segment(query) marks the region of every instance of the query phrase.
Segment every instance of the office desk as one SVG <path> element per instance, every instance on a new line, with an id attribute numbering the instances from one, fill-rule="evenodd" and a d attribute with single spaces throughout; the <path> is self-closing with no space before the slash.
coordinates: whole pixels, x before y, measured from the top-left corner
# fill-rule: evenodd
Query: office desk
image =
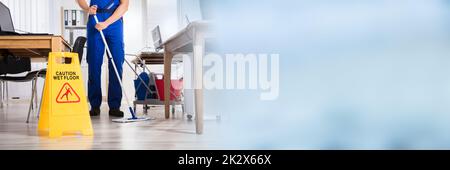
<path id="1" fill-rule="evenodd" d="M 194 99 L 194 103 L 196 131 L 197 134 L 203 134 L 203 93 L 202 88 L 203 76 L 203 58 L 205 51 L 205 40 L 213 37 L 213 36 L 210 30 L 210 24 L 205 21 L 197 21 L 191 23 L 185 28 L 173 36 L 163 43 L 164 49 L 164 86 L 165 102 L 164 100 L 165 108 L 165 115 L 166 119 L 170 119 L 169 109 L 170 111 L 170 94 L 171 66 L 172 60 L 174 55 L 179 54 L 193 52 L 193 74 Z"/>
<path id="2" fill-rule="evenodd" d="M 31 57 L 33 61 L 42 62 L 46 62 L 49 52 L 60 52 L 71 51 L 71 47 L 61 36 L 45 35 L 35 35 L 31 36 L 21 35 L 15 35 L 13 36 L 0 36 L 0 55 L 7 52 L 19 57 Z M 0 99 L 0 102 L 3 103 L 3 99 Z"/>
<path id="3" fill-rule="evenodd" d="M 31 36 L 20 35 L 16 36 L 0 36 L 0 53 L 5 50 L 6 50 L 16 56 L 25 57 L 39 58 L 44 59 L 48 57 L 48 52 L 60 52 L 71 51 L 71 47 L 61 36 L 47 35 L 42 35 Z"/>

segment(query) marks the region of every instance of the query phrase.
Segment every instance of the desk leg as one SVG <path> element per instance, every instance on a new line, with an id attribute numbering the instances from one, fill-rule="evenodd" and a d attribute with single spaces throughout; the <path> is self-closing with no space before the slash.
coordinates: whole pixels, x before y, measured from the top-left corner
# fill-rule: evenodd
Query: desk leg
<path id="1" fill-rule="evenodd" d="M 51 51 L 54 52 L 60 52 L 64 51 L 64 48 L 61 42 L 61 39 L 57 37 L 53 37 L 51 40 Z"/>
<path id="2" fill-rule="evenodd" d="M 204 121 L 203 103 L 203 60 L 205 44 L 203 36 L 200 32 L 194 31 L 193 50 L 193 55 L 194 61 L 193 63 L 194 67 L 193 72 L 194 84 L 195 92 L 194 90 L 195 110 L 196 132 L 198 134 L 202 134 L 203 132 L 203 119 Z"/>
<path id="3" fill-rule="evenodd" d="M 165 114 L 165 118 L 168 119 L 170 118 L 170 93 L 171 69 L 171 65 L 173 54 L 167 50 L 165 50 L 164 55 L 164 98 Z M 165 49 L 167 49 L 166 47 Z"/>

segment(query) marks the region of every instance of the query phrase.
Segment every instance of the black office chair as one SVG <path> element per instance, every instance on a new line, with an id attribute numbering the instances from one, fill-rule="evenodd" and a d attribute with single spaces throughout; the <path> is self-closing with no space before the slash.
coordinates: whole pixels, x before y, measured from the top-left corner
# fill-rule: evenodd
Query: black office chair
<path id="1" fill-rule="evenodd" d="M 84 37 L 81 36 L 76 39 L 72 48 L 72 52 L 74 53 L 78 53 L 79 59 L 79 63 L 81 64 L 84 52 L 84 49 L 87 39 L 88 38 Z M 65 63 L 69 63 L 71 62 L 71 58 L 66 58 L 65 61 Z"/>
<path id="2" fill-rule="evenodd" d="M 37 88 L 36 90 L 37 84 L 37 80 L 39 77 L 44 78 L 45 78 L 45 74 L 42 74 L 46 72 L 45 69 L 43 69 L 41 70 L 28 72 L 25 76 L 1 76 L 0 79 L 1 80 L 5 82 L 32 82 L 32 91 L 28 114 L 27 122 L 27 124 L 29 120 L 29 116 L 32 110 L 36 109 L 38 104 L 37 103 Z"/>
<path id="3" fill-rule="evenodd" d="M 37 80 L 39 77 L 45 79 L 46 75 L 47 69 L 40 69 L 42 70 L 32 71 L 27 74 L 28 75 L 18 77 L 8 76 L 0 76 L 0 81 L 21 82 L 32 82 L 32 95 L 29 108 L 27 119 L 26 123 L 29 123 L 29 118 L 32 110 L 34 110 L 37 105 Z M 76 53 L 78 53 L 80 63 L 81 63 L 83 56 L 84 52 L 84 48 L 87 38 L 81 36 L 76 39 L 71 52 Z M 64 60 L 66 63 L 71 61 L 72 60 L 68 58 Z"/>
<path id="4" fill-rule="evenodd" d="M 0 50 L 0 76 L 5 76 L 8 74 L 18 74 L 30 71 L 31 69 L 31 62 L 30 58 L 17 57 L 5 50 Z M 6 100 L 6 104 L 8 104 L 8 86 L 7 81 L 4 80 L 0 78 L 0 107 L 3 107 L 4 103 L 5 99 Z"/>

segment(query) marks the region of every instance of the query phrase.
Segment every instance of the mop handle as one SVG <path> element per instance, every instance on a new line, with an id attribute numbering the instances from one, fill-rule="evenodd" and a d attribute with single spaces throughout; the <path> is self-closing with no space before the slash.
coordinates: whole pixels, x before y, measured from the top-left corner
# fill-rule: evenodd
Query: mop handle
<path id="1" fill-rule="evenodd" d="M 123 95 L 124 94 L 126 101 L 127 104 L 129 108 L 129 110 L 133 119 L 136 119 L 136 116 L 130 104 L 128 99 L 129 99 L 126 93 L 121 80 L 120 75 L 115 64 L 114 60 L 112 56 L 112 54 L 107 43 L 106 39 L 102 30 L 99 30 L 101 37 L 105 46 L 106 50 L 108 54 L 108 57 L 110 60 L 114 69 L 115 73 L 117 77 L 122 90 Z M 94 17 L 96 24 L 100 23 L 96 15 L 95 14 Z"/>

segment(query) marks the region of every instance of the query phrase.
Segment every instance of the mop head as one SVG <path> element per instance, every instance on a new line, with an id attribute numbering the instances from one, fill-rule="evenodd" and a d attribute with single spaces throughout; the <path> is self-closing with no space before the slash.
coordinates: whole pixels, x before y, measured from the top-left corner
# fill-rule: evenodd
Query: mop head
<path id="1" fill-rule="evenodd" d="M 139 122 L 152 120 L 153 119 L 146 117 L 142 117 L 144 118 L 126 118 L 116 119 L 112 119 L 112 122 L 119 123 L 128 123 Z"/>
<path id="2" fill-rule="evenodd" d="M 132 117 L 130 118 L 125 117 L 120 119 L 112 119 L 112 122 L 119 123 L 129 123 L 136 122 L 147 121 L 151 120 L 151 118 L 145 117 L 141 118 L 137 117 L 134 110 L 130 107 L 129 110 L 130 112 Z"/>

